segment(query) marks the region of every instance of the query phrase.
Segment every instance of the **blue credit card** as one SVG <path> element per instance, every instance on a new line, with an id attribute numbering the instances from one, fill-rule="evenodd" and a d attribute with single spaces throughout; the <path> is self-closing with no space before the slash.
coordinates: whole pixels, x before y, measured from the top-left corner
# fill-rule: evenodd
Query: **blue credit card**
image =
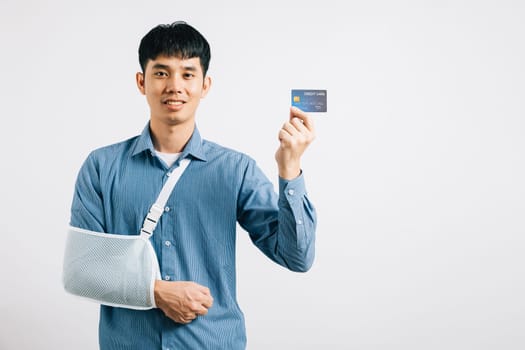
<path id="1" fill-rule="evenodd" d="M 296 107 L 300 109 L 305 112 L 327 112 L 327 90 L 314 90 L 292 89 L 291 94 L 291 100 L 292 106 Z"/>

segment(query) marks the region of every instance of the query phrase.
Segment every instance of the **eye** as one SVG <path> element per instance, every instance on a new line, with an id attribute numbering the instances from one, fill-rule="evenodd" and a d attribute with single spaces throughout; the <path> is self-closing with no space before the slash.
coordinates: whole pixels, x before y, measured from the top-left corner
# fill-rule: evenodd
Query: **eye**
<path id="1" fill-rule="evenodd" d="M 195 75 L 191 73 L 184 73 L 184 78 L 189 79 L 193 78 Z"/>
<path id="2" fill-rule="evenodd" d="M 168 74 L 166 72 L 162 71 L 158 71 L 153 73 L 155 75 L 153 76 L 160 77 L 166 77 Z"/>

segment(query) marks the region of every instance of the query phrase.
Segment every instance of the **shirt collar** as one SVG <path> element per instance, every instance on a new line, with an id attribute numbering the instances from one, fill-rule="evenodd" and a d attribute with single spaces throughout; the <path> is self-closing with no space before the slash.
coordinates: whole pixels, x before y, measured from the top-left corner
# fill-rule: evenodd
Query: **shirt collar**
<path id="1" fill-rule="evenodd" d="M 193 133 L 183 150 L 180 159 L 182 159 L 189 155 L 195 158 L 203 161 L 207 160 L 202 143 L 202 139 L 198 130 L 197 126 L 195 126 Z M 145 151 L 148 151 L 153 154 L 155 151 L 152 141 L 149 125 L 149 121 L 139 136 L 137 140 L 133 151 L 132 156 L 134 156 Z"/>

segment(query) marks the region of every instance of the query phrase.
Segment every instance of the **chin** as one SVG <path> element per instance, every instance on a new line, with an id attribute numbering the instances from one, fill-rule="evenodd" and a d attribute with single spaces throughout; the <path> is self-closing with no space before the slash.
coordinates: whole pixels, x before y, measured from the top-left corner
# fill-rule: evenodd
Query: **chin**
<path id="1" fill-rule="evenodd" d="M 167 124 L 169 125 L 173 125 L 190 124 L 190 123 L 193 124 L 193 123 L 192 119 L 188 117 L 174 116 L 169 116 L 164 119 Z"/>

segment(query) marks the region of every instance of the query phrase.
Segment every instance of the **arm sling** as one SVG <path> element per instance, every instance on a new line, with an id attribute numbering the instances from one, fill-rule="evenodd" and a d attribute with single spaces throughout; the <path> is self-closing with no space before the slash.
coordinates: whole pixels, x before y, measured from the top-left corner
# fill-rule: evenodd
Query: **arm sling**
<path id="1" fill-rule="evenodd" d="M 70 226 L 68 232 L 64 256 L 62 280 L 64 288 L 68 293 L 94 301 L 101 304 L 140 310 L 155 308 L 154 288 L 155 280 L 161 279 L 158 260 L 150 239 L 160 218 L 164 211 L 165 205 L 175 185 L 190 162 L 190 158 L 181 159 L 179 166 L 173 170 L 163 187 L 155 203 L 151 206 L 138 235 L 126 235 L 96 232 Z"/>

